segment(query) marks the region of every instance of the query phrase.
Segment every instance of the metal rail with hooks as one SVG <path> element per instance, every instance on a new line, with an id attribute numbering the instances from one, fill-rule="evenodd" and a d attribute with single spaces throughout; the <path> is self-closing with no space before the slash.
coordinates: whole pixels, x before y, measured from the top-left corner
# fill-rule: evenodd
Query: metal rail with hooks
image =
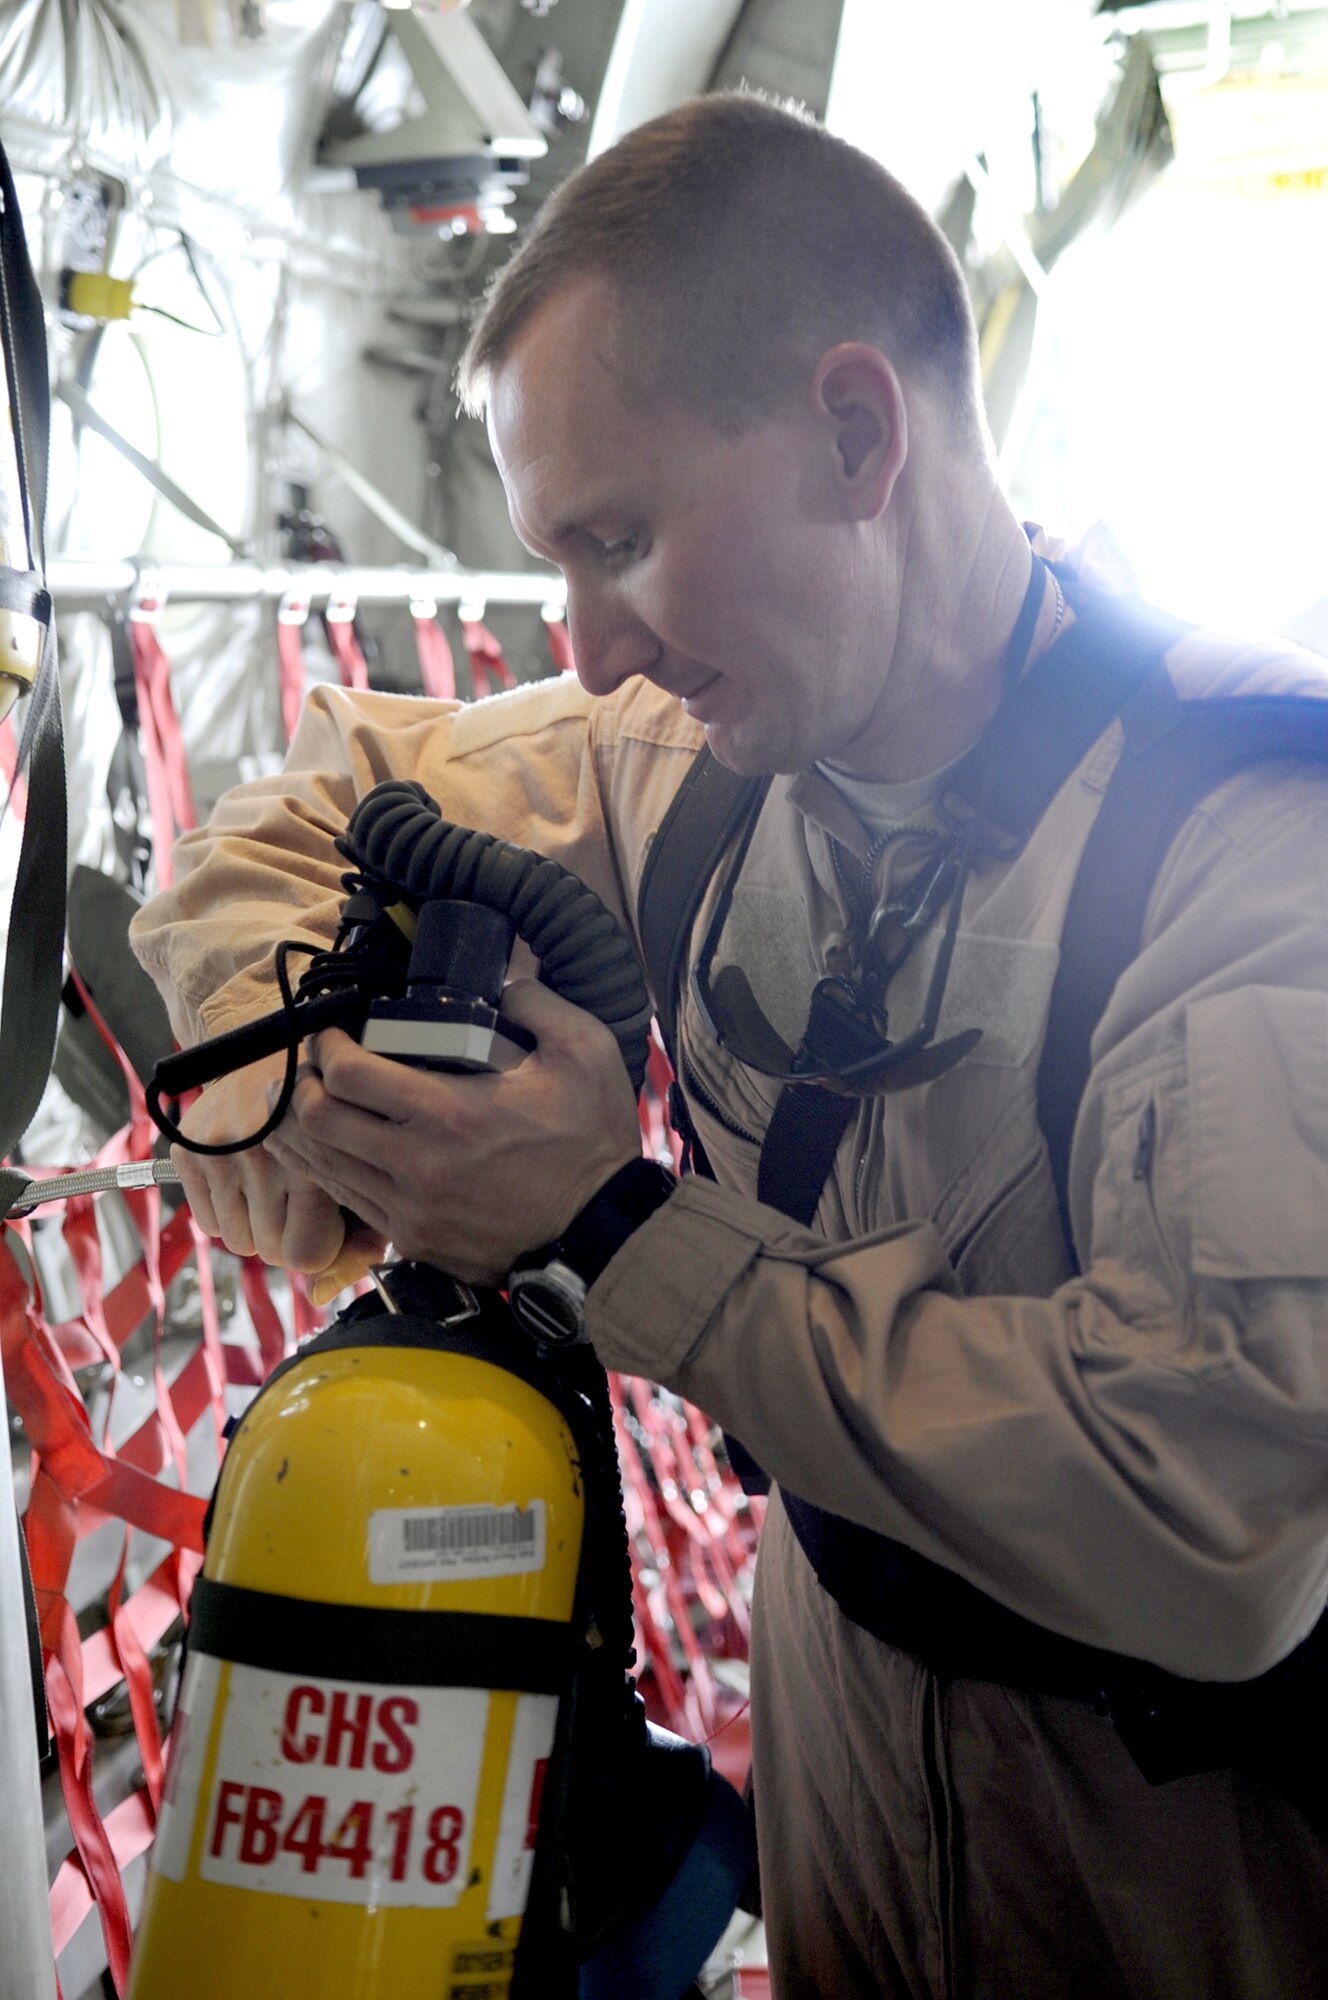
<path id="1" fill-rule="evenodd" d="M 515 572 L 346 566 L 334 563 L 267 566 L 244 562 L 210 565 L 157 564 L 143 558 L 101 562 L 57 555 L 47 565 L 47 581 L 58 610 L 103 609 L 108 599 L 130 604 L 150 594 L 160 602 L 280 602 L 298 597 L 311 604 L 336 599 L 363 604 L 452 605 L 481 617 L 487 605 L 533 606 L 550 619 L 564 616 L 567 589 L 561 576 L 552 571 Z"/>

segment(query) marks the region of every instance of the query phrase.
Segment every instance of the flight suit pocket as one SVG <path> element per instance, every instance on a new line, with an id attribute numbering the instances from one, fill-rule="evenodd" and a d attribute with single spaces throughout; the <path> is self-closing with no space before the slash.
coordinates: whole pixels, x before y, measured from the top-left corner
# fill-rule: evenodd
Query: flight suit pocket
<path id="1" fill-rule="evenodd" d="M 1186 1052 L 1190 1104 L 1191 1264 L 1196 1275 L 1227 1279 L 1328 1278 L 1328 996 L 1310 991 L 1250 986 L 1192 1003 L 1186 1013 Z"/>

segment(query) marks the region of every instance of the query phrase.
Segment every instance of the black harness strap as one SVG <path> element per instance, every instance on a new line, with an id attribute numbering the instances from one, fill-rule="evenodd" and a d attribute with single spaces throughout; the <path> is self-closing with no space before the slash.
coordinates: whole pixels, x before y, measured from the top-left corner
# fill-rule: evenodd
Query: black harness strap
<path id="1" fill-rule="evenodd" d="M 985 775 L 984 843 L 1003 857 L 1018 852 L 1056 793 L 1115 716 L 1141 694 L 1167 648 L 1186 627 L 1180 622 L 1137 602 L 1109 599 L 1062 572 L 1076 615 L 1075 623 L 1031 667 L 1002 704 L 983 741 L 953 772 L 941 803 L 950 816 L 961 820 L 974 810 Z M 650 847 L 638 897 L 638 929 L 646 975 L 667 1049 L 677 1071 L 677 1021 L 692 925 L 712 876 L 739 825 L 760 807 L 770 780 L 738 778 L 702 748 L 684 779 Z M 782 1091 L 763 1144 L 758 1171 L 758 1199 L 809 1225 L 854 1106 L 854 1097 L 814 1084 L 797 1084 Z M 695 1148 L 681 1092 L 674 1089 L 673 1120 Z M 1083 1060 L 1073 1065 L 1081 1091 L 1094 1017 L 1083 1026 Z M 1060 1190 L 1068 1164 L 1068 1135 L 1062 1152 L 1052 1151 Z M 1064 1008 L 1068 1035 L 1081 1028 L 1082 1013 Z M 1077 1095 L 1069 1100 L 1071 1130 Z"/>
<path id="2" fill-rule="evenodd" d="M 1113 720 L 1138 692 L 1187 625 L 1135 600 L 1113 599 L 1076 582 L 1072 573 L 1059 570 L 1076 620 L 1031 666 L 997 712 L 979 744 L 962 760 L 944 787 L 940 803 L 949 815 L 961 819 L 973 809 L 987 768 L 984 816 L 986 844 L 1000 856 L 1019 852 L 1061 786 Z"/>
<path id="3" fill-rule="evenodd" d="M 650 845 L 638 896 L 638 928 L 647 984 L 656 1003 L 661 1033 L 674 1068 L 678 1070 L 677 1023 L 687 950 L 695 917 L 720 860 L 739 826 L 758 810 L 770 784 L 768 777 L 744 778 L 728 770 L 701 747 Z M 757 1198 L 799 1221 L 810 1223 L 854 1104 L 854 1098 L 810 1084 L 782 1091 L 761 1152 Z M 675 1084 L 669 1110 L 699 1170 L 707 1170 L 679 1088 Z"/>
<path id="4" fill-rule="evenodd" d="M 1074 1253 L 1068 1202 L 1069 1159 L 1075 1122 L 1090 1071 L 1092 1036 L 1120 976 L 1139 951 L 1145 912 L 1159 869 L 1182 824 L 1204 796 L 1243 767 L 1269 759 L 1328 759 L 1328 702 L 1314 697 L 1250 697 L 1174 702 L 1159 730 L 1132 735 L 1128 710 L 1126 743 L 1081 859 L 1062 932 L 1060 965 L 1052 996 L 1038 1078 L 1038 1120 L 1046 1140 L 1067 1244 Z"/>
<path id="5" fill-rule="evenodd" d="M 661 1030 L 672 1056 L 682 969 L 694 918 L 734 829 L 763 799 L 771 781 L 767 777 L 743 778 L 718 763 L 703 744 L 674 797 L 648 850 L 638 896 L 638 931 L 646 982 L 657 1009 Z"/>
<path id="6" fill-rule="evenodd" d="M 1091 1037 L 1121 973 L 1137 953 L 1145 910 L 1161 862 L 1189 812 L 1235 770 L 1271 758 L 1328 758 L 1328 702 L 1312 698 L 1252 697 L 1180 703 L 1166 675 L 1153 669 L 1184 627 L 1143 607 L 1103 599 L 1071 587 L 1077 622 L 1028 672 L 993 731 L 993 766 L 983 806 L 983 843 L 1000 856 L 1016 853 L 1053 796 L 1116 715 L 1122 716 L 1127 738 L 1081 860 L 1068 910 L 1039 1075 L 1039 1112 L 1063 1214 L 1071 1134 L 1090 1065 Z M 1328 1651 L 1328 1619 L 1280 1667 L 1248 1686 L 1207 1688 L 1049 1633 L 900 1544 L 828 1514 L 786 1492 L 783 1505 L 821 1583 L 848 1616 L 881 1639 L 923 1657 L 939 1673 L 1106 1701 L 1123 1739 L 1150 1782 L 1235 1762 L 1263 1770 L 1322 1825 L 1321 1758 L 1306 1759 L 1304 1717 L 1317 1711 Z M 651 875 L 643 882 L 640 927 L 656 963 L 669 969 L 651 983 L 671 1028 L 694 911 L 743 807 L 740 783 L 720 774 L 730 800 L 706 820 L 705 844 L 693 839 L 685 784 L 652 851 L 656 881 L 683 883 L 670 908 L 650 907 Z M 852 1100 L 800 1086 L 783 1099 L 832 1098 L 797 1159 L 775 1113 L 763 1153 L 761 1195 L 802 1220 L 810 1219 Z M 976 807 L 976 762 L 969 759 L 947 787 L 946 807 L 957 820 Z M 772 1138 L 785 1163 L 779 1184 L 766 1178 Z"/>
<path id="7" fill-rule="evenodd" d="M 811 1225 L 843 1135 L 857 1101 L 847 1094 L 834 1092 L 821 1085 L 785 1085 L 767 1129 L 759 1161 L 757 1199 L 804 1225 Z"/>

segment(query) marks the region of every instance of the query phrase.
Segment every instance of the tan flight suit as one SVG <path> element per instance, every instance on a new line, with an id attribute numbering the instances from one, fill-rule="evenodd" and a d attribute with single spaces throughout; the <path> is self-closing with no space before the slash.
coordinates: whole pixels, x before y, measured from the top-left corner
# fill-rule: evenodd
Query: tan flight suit
<path id="1" fill-rule="evenodd" d="M 792 1493 L 905 1542 L 1051 1630 L 1204 1679 L 1257 1675 L 1302 1639 L 1324 1607 L 1328 1569 L 1328 781 L 1304 766 L 1253 771 L 1227 783 L 1187 821 L 1154 887 L 1142 949 L 1100 1023 L 1072 1161 L 1072 1203 L 1083 1276 L 1070 1276 L 1035 1110 L 1036 1067 L 1066 901 L 1119 739 L 1111 729 L 1061 790 L 1016 861 L 981 866 L 969 886 L 939 1034 L 980 1026 L 984 1039 L 959 1069 L 912 1092 L 864 1101 L 846 1133 L 811 1232 L 754 1202 L 757 1153 L 778 1086 L 744 1071 L 683 1014 L 694 1115 L 720 1184 L 689 1181 L 628 1243 L 589 1294 L 589 1328 L 605 1364 L 665 1381 L 723 1422 Z M 1328 1856 L 1293 1811 L 1253 1783 L 1214 1773 L 1151 1790 L 1093 1708 L 968 1680 L 946 1684 L 846 1621 L 816 1582 L 773 1501 L 757 1585 L 753 1715 L 763 1877 L 778 1996 L 972 1996 L 972 2000 L 1192 2000 L 1324 1993 Z M 333 840 L 358 795 L 389 774 L 419 778 L 454 820 L 495 830 L 564 861 L 630 921 L 647 844 L 700 739 L 673 702 L 639 682 L 598 703 L 561 681 L 453 712 L 436 702 L 323 688 L 312 694 L 283 775 L 237 788 L 177 851 L 177 885 L 141 914 L 133 940 L 188 1042 L 273 1006 L 272 945 L 284 935 L 330 941 L 342 892 Z M 736 893 L 720 956 L 742 964 L 773 1023 L 796 1042 L 811 988 L 851 924 L 863 830 L 831 785 L 815 774 L 775 780 Z M 1309 655 L 1192 635 L 1167 657 L 1179 693 L 1328 692 L 1328 670 Z M 891 989 L 892 1029 L 905 1033 L 919 1012 L 933 939 Z M 909 864 L 906 840 L 885 849 L 871 901 Z"/>

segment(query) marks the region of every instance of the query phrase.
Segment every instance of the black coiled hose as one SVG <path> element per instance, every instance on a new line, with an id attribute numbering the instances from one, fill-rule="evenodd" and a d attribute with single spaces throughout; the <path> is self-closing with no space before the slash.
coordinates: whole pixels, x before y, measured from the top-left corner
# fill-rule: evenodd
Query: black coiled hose
<path id="1" fill-rule="evenodd" d="M 461 827 L 443 818 L 438 805 L 417 781 L 387 780 L 374 787 L 357 805 L 338 846 L 356 865 L 417 903 L 438 899 L 473 901 L 506 914 L 539 960 L 541 979 L 560 996 L 596 1015 L 615 1034 L 635 1092 L 644 1082 L 652 1008 L 633 945 L 599 897 L 560 864 L 493 835 Z"/>

